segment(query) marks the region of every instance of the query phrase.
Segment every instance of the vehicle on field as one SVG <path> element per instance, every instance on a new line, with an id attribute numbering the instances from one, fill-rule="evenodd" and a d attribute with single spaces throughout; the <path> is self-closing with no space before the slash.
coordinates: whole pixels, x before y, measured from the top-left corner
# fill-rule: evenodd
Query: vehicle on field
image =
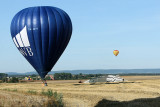
<path id="1" fill-rule="evenodd" d="M 124 80 L 125 79 L 118 76 L 120 75 L 113 76 L 115 75 L 108 75 L 106 78 L 106 82 L 123 82 Z"/>

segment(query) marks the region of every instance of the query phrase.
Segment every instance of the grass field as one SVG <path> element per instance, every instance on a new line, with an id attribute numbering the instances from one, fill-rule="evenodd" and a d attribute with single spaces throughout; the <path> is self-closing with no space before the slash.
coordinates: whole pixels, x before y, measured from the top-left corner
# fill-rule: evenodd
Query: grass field
<path id="1" fill-rule="evenodd" d="M 39 93 L 41 93 L 42 90 L 46 90 L 51 89 L 55 92 L 61 93 L 63 94 L 63 98 L 64 106 L 69 107 L 95 107 L 93 106 L 102 107 L 107 107 L 105 106 L 114 107 L 120 107 L 118 106 L 125 107 L 160 107 L 160 76 L 124 76 L 125 79 L 128 80 L 123 83 L 104 83 L 86 84 L 82 83 L 82 84 L 78 83 L 79 80 L 66 80 L 48 81 L 48 86 L 44 88 L 40 82 L 16 83 L 1 83 L 0 86 L 0 106 L 3 105 L 10 105 L 14 104 L 15 101 L 17 105 L 24 105 L 20 103 L 24 101 L 25 100 L 26 103 L 37 106 L 38 107 L 43 104 L 40 103 L 47 101 L 47 97 L 42 96 L 37 94 L 38 95 L 34 95 L 24 94 L 30 90 Z M 32 104 L 32 103 L 36 103 L 37 104 Z M 11 103 L 6 103 L 9 102 Z"/>

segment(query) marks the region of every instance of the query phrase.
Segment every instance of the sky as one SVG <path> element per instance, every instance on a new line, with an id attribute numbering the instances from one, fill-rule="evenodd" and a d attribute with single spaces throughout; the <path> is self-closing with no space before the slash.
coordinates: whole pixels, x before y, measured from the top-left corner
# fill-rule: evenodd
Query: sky
<path id="1" fill-rule="evenodd" d="M 65 51 L 61 57 L 51 71 L 64 70 L 72 70 L 95 69 L 141 69 L 160 68 L 160 9 L 160 0 L 78 0 L 14 0 L 4 0 L 0 2 L 1 6 L 0 7 L 0 38 L 0 72 L 28 72 L 35 71 L 31 65 L 24 58 L 17 49 L 12 40 L 10 32 L 10 24 L 12 19 L 17 12 L 24 8 L 36 6 L 52 6 L 60 8 L 66 12 L 70 17 L 72 21 L 73 29 L 72 36 L 70 41 Z M 119 54 L 116 58 L 113 54 L 113 50 L 119 50 Z"/>

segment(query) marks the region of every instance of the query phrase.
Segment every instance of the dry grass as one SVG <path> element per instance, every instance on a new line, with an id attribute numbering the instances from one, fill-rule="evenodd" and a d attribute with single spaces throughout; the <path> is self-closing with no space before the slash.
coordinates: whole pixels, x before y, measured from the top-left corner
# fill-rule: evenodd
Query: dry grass
<path id="1" fill-rule="evenodd" d="M 129 81 L 122 83 L 112 83 L 108 84 L 104 83 L 97 83 L 92 85 L 88 84 L 79 84 L 77 80 L 75 81 L 72 80 L 68 81 L 49 81 L 48 83 L 49 87 L 43 87 L 40 82 L 23 83 L 11 84 L 0 84 L 0 89 L 6 89 L 8 88 L 12 90 L 14 89 L 18 89 L 18 92 L 23 93 L 27 92 L 29 90 L 36 90 L 39 94 L 43 88 L 45 90 L 51 89 L 58 92 L 63 94 L 63 99 L 66 107 L 73 107 L 77 106 L 82 107 L 92 107 L 97 105 L 97 107 L 103 107 L 102 104 L 105 106 L 108 104 L 111 104 L 116 106 L 116 104 L 121 105 L 127 105 L 124 107 L 135 107 L 139 106 L 144 107 L 148 107 L 146 106 L 142 106 L 145 105 L 149 102 L 153 104 L 155 103 L 154 107 L 157 107 L 156 102 L 160 101 L 158 97 L 160 96 L 160 76 L 156 76 L 156 77 L 152 76 L 148 78 L 147 76 L 140 76 L 144 79 L 142 79 L 139 77 L 132 76 L 126 77 L 126 76 L 123 78 L 128 78 L 128 80 L 130 79 L 133 81 Z M 21 97 L 15 97 L 18 99 L 13 102 L 24 100 L 22 99 L 30 99 L 30 97 L 35 100 L 36 104 L 43 102 L 46 99 L 41 97 L 37 99 L 36 96 L 32 95 L 30 96 L 26 96 L 22 95 Z M 2 102 L 7 102 L 8 97 L 11 99 L 13 99 L 14 94 L 3 95 L 5 93 L 1 92 L 0 93 L 0 99 L 1 99 L 1 96 L 5 98 L 7 98 L 2 101 L 0 100 L 0 105 Z M 145 98 L 151 98 L 149 99 L 145 100 L 147 99 Z M 15 93 L 13 92 L 8 92 L 11 93 Z M 138 102 L 140 103 L 135 103 Z"/>
<path id="2" fill-rule="evenodd" d="M 53 93 L 52 90 L 50 90 L 44 91 L 43 89 L 43 94 L 41 93 L 37 93 L 37 91 L 33 90 L 28 90 L 27 92 L 25 91 L 18 91 L 17 89 L 13 89 L 8 88 L 4 89 L 1 89 L 0 94 L 0 107 L 61 107 L 63 106 L 63 102 L 61 101 L 62 97 L 56 92 Z"/>
<path id="3" fill-rule="evenodd" d="M 6 107 L 30 107 L 34 106 L 38 107 L 42 107 L 47 100 L 48 99 L 42 96 L 41 97 L 32 95 L 28 95 L 15 92 L 11 92 L 1 91 L 0 94 L 0 105 Z"/>

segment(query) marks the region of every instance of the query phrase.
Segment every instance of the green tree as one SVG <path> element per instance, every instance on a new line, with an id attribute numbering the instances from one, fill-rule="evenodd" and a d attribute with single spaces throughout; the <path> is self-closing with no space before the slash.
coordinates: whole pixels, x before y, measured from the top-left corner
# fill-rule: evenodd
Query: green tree
<path id="1" fill-rule="evenodd" d="M 4 73 L 0 73 L 0 80 L 3 80 L 1 79 L 8 76 L 8 75 Z"/>
<path id="2" fill-rule="evenodd" d="M 73 79 L 72 76 L 72 74 L 70 73 L 55 73 L 54 76 L 55 80 L 68 80 Z"/>
<path id="3" fill-rule="evenodd" d="M 12 79 L 8 82 L 13 83 L 18 83 L 19 82 L 18 78 L 14 77 L 12 77 Z"/>

